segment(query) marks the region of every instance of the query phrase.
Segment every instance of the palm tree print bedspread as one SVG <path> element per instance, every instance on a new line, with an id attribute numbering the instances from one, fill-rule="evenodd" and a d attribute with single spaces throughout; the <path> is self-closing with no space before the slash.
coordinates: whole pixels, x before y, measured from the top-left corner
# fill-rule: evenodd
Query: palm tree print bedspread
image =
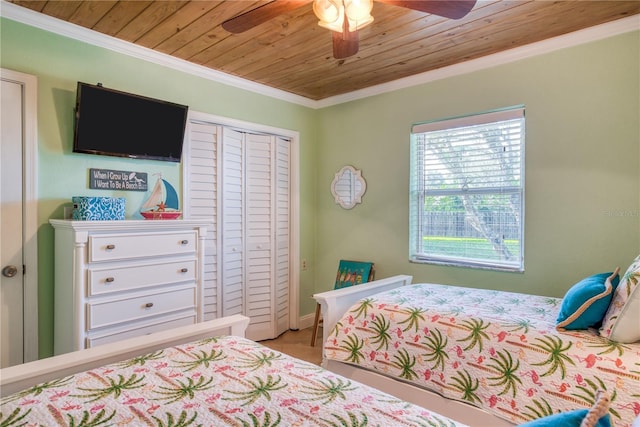
<path id="1" fill-rule="evenodd" d="M 167 349 L 39 385 L 3 399 L 0 403 L 0 426 L 147 426 L 170 427 L 203 426 L 273 427 L 278 426 L 462 426 L 451 420 L 422 408 L 409 404 L 377 390 L 336 375 L 315 365 L 295 359 L 246 339 L 237 337 L 217 337 Z"/>
<path id="2" fill-rule="evenodd" d="M 607 390 L 611 397 L 610 414 L 616 426 L 629 426 L 640 413 L 640 343 L 621 344 L 599 337 L 596 331 L 556 331 L 555 322 L 561 303 L 561 299 L 514 293 L 432 284 L 416 284 L 376 295 L 362 300 L 350 308 L 330 334 L 325 346 L 325 355 L 330 359 L 357 365 L 425 387 L 447 397 L 481 407 L 502 418 L 518 423 L 559 412 L 592 406 L 597 389 Z"/>

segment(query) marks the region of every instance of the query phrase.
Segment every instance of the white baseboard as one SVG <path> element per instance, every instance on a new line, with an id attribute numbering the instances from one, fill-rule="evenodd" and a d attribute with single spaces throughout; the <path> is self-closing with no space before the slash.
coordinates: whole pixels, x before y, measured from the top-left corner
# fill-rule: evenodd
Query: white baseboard
<path id="1" fill-rule="evenodd" d="M 299 329 L 304 329 L 312 327 L 314 322 L 315 317 L 315 313 L 311 313 L 309 314 L 304 316 L 300 316 L 298 325 Z"/>

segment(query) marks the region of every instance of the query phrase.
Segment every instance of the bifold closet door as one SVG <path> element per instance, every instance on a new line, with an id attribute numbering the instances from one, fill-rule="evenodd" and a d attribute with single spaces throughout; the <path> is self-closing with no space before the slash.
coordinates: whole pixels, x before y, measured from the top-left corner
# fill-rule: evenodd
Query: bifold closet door
<path id="1" fill-rule="evenodd" d="M 204 320 L 210 320 L 221 316 L 221 293 L 219 289 L 219 265 L 218 248 L 219 228 L 218 213 L 219 181 L 218 174 L 220 169 L 219 140 L 222 130 L 219 125 L 195 121 L 190 121 L 188 131 L 189 138 L 188 163 L 185 189 L 186 193 L 183 203 L 188 205 L 189 218 L 207 221 L 207 232 L 205 240 L 205 260 L 202 271 L 204 286 L 203 294 L 204 300 Z"/>
<path id="2" fill-rule="evenodd" d="M 247 333 L 248 337 L 255 340 L 274 338 L 289 329 L 290 250 L 290 144 L 286 138 L 270 135 L 246 133 L 213 124 L 191 121 L 189 129 L 190 144 L 185 203 L 189 206 L 189 218 L 206 220 L 209 225 L 205 247 L 204 284 L 204 319 L 209 319 L 236 314 L 243 314 L 251 318 Z"/>
<path id="3" fill-rule="evenodd" d="M 245 277 L 246 273 L 245 242 L 245 149 L 244 134 L 224 127 L 222 143 L 221 204 L 221 250 L 222 254 L 221 269 L 222 316 L 241 314 L 251 315 L 245 311 Z"/>
<path id="4" fill-rule="evenodd" d="M 246 218 L 246 261 L 247 261 L 245 290 L 246 294 L 246 314 L 251 319 L 246 335 L 257 339 L 272 338 L 274 303 L 273 305 L 274 250 L 274 230 L 272 178 L 273 162 L 271 153 L 274 136 L 246 134 L 246 190 L 245 194 Z"/>
<path id="5" fill-rule="evenodd" d="M 254 339 L 265 339 L 274 338 L 289 328 L 289 261 L 289 205 L 288 194 L 283 198 L 283 192 L 288 190 L 289 175 L 288 156 L 288 141 L 272 135 L 246 134 L 246 190 L 245 194 L 246 256 L 246 313 L 251 319 L 246 335 Z"/>
<path id="6" fill-rule="evenodd" d="M 246 334 L 251 339 L 258 340 L 274 338 L 289 328 L 289 148 L 289 142 L 285 139 L 270 135 L 243 133 L 224 128 L 223 132 L 222 165 L 222 263 L 222 299 L 223 315 L 243 314 L 251 318 Z"/>
<path id="7" fill-rule="evenodd" d="M 275 276 L 274 281 L 275 337 L 289 329 L 290 325 L 289 317 L 290 297 L 289 291 L 291 283 L 290 259 L 291 225 L 290 219 L 291 191 L 291 181 L 290 172 L 291 168 L 290 149 L 290 141 L 281 137 L 275 137 L 274 161 L 275 169 L 274 181 L 275 237 Z"/>

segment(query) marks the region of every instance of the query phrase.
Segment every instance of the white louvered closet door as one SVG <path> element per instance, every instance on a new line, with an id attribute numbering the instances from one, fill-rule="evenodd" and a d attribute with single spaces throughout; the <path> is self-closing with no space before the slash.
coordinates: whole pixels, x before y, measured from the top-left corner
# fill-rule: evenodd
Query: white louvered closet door
<path id="1" fill-rule="evenodd" d="M 214 124 L 191 121 L 189 131 L 190 145 L 186 181 L 188 210 L 190 219 L 205 219 L 210 225 L 206 239 L 204 272 L 205 320 L 236 314 L 244 314 L 252 319 L 245 335 L 251 339 L 258 340 L 274 338 L 289 329 L 290 254 L 290 167 L 290 141 L 278 136 L 246 133 Z"/>
<path id="2" fill-rule="evenodd" d="M 272 336 L 274 305 L 273 291 L 274 275 L 274 213 L 273 208 L 275 199 L 272 189 L 273 173 L 272 144 L 273 136 L 264 135 L 246 134 L 246 177 L 247 181 L 245 202 L 246 210 L 247 273 L 246 278 L 246 313 L 251 319 L 246 335 L 258 339 Z"/>
<path id="3" fill-rule="evenodd" d="M 246 308 L 245 314 L 252 318 L 246 336 L 256 339 L 274 338 L 289 328 L 289 199 L 288 195 L 289 175 L 288 153 L 290 144 L 284 139 L 270 135 L 246 134 L 246 191 L 245 195 L 246 257 L 247 264 L 245 284 Z"/>
<path id="4" fill-rule="evenodd" d="M 222 148 L 221 201 L 221 249 L 222 253 L 221 268 L 222 316 L 227 316 L 235 314 L 245 314 L 245 208 L 245 183 L 244 134 L 230 129 L 223 129 Z"/>
<path id="5" fill-rule="evenodd" d="M 225 128 L 223 132 L 222 211 L 222 297 L 223 315 L 241 313 L 251 318 L 246 333 L 247 338 L 258 340 L 274 338 L 289 328 L 289 144 L 287 140 L 271 135 L 243 133 Z"/>
<path id="6" fill-rule="evenodd" d="M 221 127 L 214 124 L 191 121 L 189 125 L 189 164 L 186 178 L 187 184 L 185 201 L 190 219 L 204 219 L 208 224 L 205 242 L 205 260 L 202 271 L 204 286 L 204 320 L 210 320 L 221 316 L 221 294 L 219 290 L 218 233 L 219 224 L 218 217 L 218 171 L 220 171 L 218 142 L 221 132 Z"/>
<path id="7" fill-rule="evenodd" d="M 279 335 L 290 328 L 289 318 L 290 296 L 289 294 L 291 273 L 290 268 L 290 247 L 291 237 L 290 230 L 291 226 L 290 219 L 291 190 L 290 155 L 290 141 L 280 137 L 275 137 L 275 147 L 274 151 L 275 161 L 275 181 L 274 185 L 275 203 L 275 246 L 276 250 L 275 259 L 274 297 L 275 305 L 275 336 Z"/>

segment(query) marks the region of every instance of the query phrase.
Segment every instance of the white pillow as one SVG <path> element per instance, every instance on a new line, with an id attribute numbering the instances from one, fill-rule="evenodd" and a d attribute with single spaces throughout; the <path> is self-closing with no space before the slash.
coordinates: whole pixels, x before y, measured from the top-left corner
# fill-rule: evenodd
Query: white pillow
<path id="1" fill-rule="evenodd" d="M 613 341 L 623 343 L 629 343 L 640 341 L 640 254 L 632 263 L 623 276 L 615 292 L 611 303 L 603 319 L 603 323 L 600 329 L 600 335 L 608 338 Z"/>

